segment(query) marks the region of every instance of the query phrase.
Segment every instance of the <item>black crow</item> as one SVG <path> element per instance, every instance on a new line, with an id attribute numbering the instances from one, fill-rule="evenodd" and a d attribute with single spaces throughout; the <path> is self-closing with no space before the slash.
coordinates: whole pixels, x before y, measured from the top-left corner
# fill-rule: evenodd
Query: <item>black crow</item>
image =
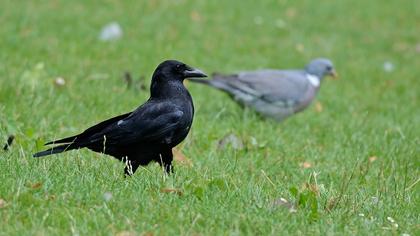
<path id="1" fill-rule="evenodd" d="M 140 165 L 146 165 L 152 161 L 156 161 L 169 173 L 173 171 L 172 164 L 173 157 L 172 148 L 184 140 L 188 133 L 192 124 L 194 112 L 193 102 L 191 96 L 186 88 L 183 84 L 184 79 L 190 77 L 207 77 L 202 71 L 193 68 L 181 62 L 174 60 L 168 60 L 161 63 L 156 69 L 153 75 L 150 90 L 150 98 L 142 105 L 132 112 L 128 113 L 109 119 L 89 128 L 80 134 L 66 138 L 46 143 L 45 145 L 56 144 L 61 144 L 47 150 L 34 154 L 34 157 L 40 157 L 86 147 L 93 151 L 107 154 L 126 162 L 125 175 L 132 175 Z"/>

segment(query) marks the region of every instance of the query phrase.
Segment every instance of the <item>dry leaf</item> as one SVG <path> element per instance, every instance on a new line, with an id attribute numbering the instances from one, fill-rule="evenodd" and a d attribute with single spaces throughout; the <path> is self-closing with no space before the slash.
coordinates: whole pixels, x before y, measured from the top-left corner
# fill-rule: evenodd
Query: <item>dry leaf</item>
<path id="1" fill-rule="evenodd" d="M 164 193 L 174 193 L 178 195 L 178 196 L 182 196 L 183 194 L 183 192 L 181 190 L 172 188 L 165 188 L 161 189 L 161 192 Z"/>
<path id="2" fill-rule="evenodd" d="M 7 204 L 7 203 L 4 199 L 0 198 L 0 208 L 4 208 Z"/>
<path id="3" fill-rule="evenodd" d="M 315 110 L 319 113 L 323 111 L 323 107 L 321 102 L 317 101 L 315 104 Z"/>
<path id="4" fill-rule="evenodd" d="M 377 160 L 377 156 L 372 156 L 370 157 L 369 158 L 369 162 L 371 162 L 371 163 Z"/>
<path id="5" fill-rule="evenodd" d="M 192 161 L 184 155 L 181 151 L 177 149 L 173 149 L 174 160 L 179 163 L 183 165 L 192 166 Z"/>
<path id="6" fill-rule="evenodd" d="M 37 182 L 37 183 L 31 185 L 31 188 L 34 189 L 39 189 L 42 185 L 42 183 L 41 182 Z"/>
<path id="7" fill-rule="evenodd" d="M 56 196 L 54 194 L 50 195 L 46 194 L 48 195 L 45 195 L 45 199 L 48 200 L 55 200 L 56 198 Z"/>
<path id="8" fill-rule="evenodd" d="M 313 165 L 309 162 L 303 161 L 305 162 L 300 163 L 299 166 L 305 169 L 311 168 L 312 166 Z"/>

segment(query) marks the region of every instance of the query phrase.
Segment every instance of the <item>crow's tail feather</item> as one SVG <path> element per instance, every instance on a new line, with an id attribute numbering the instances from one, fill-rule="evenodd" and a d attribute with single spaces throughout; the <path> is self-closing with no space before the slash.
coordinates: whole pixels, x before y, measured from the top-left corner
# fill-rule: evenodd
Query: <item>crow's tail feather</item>
<path id="1" fill-rule="evenodd" d="M 71 144 L 65 144 L 63 145 L 57 146 L 34 154 L 33 157 L 40 157 L 55 154 L 60 153 L 77 148 Z"/>
<path id="2" fill-rule="evenodd" d="M 74 135 L 76 136 L 73 136 L 65 138 L 59 140 L 55 140 L 44 144 L 45 145 L 55 144 L 66 143 L 71 143 L 75 141 L 77 139 L 79 135 Z"/>

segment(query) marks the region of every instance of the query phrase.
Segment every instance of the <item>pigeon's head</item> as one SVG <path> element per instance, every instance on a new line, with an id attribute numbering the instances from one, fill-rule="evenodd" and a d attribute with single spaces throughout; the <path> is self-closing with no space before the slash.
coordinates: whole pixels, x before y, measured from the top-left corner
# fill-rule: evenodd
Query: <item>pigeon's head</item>
<path id="1" fill-rule="evenodd" d="M 167 60 L 158 65 L 153 75 L 153 79 L 156 80 L 156 79 L 163 80 L 175 80 L 182 81 L 186 78 L 195 77 L 206 77 L 208 76 L 201 71 L 197 69 L 193 68 L 189 66 L 184 63 L 174 60 Z"/>
<path id="2" fill-rule="evenodd" d="M 333 64 L 330 60 L 323 58 L 318 58 L 313 60 L 308 64 L 306 65 L 305 70 L 307 73 L 316 76 L 321 79 L 326 76 L 332 76 L 333 78 L 337 78 L 337 74 L 334 68 Z"/>

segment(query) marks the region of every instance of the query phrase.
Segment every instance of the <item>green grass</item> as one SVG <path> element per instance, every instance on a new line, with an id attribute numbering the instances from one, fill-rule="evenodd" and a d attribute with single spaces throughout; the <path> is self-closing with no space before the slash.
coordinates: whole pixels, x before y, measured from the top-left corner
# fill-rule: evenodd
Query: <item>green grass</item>
<path id="1" fill-rule="evenodd" d="M 7 203 L 0 204 L 0 235 L 114 235 L 123 233 L 165 235 L 283 235 L 291 234 L 420 235 L 419 179 L 420 175 L 420 93 L 419 17 L 418 4 L 416 0 L 368 1 L 239 1 L 133 1 L 13 1 L 3 0 L 0 5 L 0 141 L 4 143 L 10 133 L 16 135 L 16 141 L 8 152 L 0 152 L 0 198 Z M 196 114 L 192 131 L 182 146 L 182 152 L 193 162 L 192 166 L 175 163 L 176 175 L 166 177 L 156 164 L 140 169 L 131 179 L 122 178 L 123 164 L 109 157 L 83 150 L 37 159 L 30 156 L 41 149 L 42 142 L 74 134 L 101 120 L 133 109 L 148 98 L 148 91 L 127 89 L 121 77 L 126 70 L 136 77 L 145 76 L 147 85 L 151 74 L 158 63 L 166 58 L 176 58 L 209 73 L 216 71 L 232 72 L 244 69 L 301 67 L 313 57 L 324 56 L 332 59 L 341 77 L 339 81 L 325 81 L 317 99 L 324 107 L 320 113 L 314 106 L 281 124 L 262 119 L 251 111 L 243 110 L 222 93 L 199 85 L 188 84 L 196 106 Z M 112 21 L 120 22 L 125 35 L 116 42 L 99 42 L 98 37 L 101 27 Z M 218 149 L 218 140 L 231 133 L 243 140 L 245 149 Z M 278 204 L 281 197 L 295 205 L 296 212 L 289 212 L 288 205 Z M 382 66 L 387 60 L 395 65 L 395 71 L 385 72 Z M 66 85 L 58 89 L 53 82 L 56 77 L 64 77 Z M 178 189 L 182 194 L 160 192 L 166 188 Z M 311 164 L 309 168 L 302 168 L 303 161 Z M 105 201 L 104 194 L 113 197 Z"/>

